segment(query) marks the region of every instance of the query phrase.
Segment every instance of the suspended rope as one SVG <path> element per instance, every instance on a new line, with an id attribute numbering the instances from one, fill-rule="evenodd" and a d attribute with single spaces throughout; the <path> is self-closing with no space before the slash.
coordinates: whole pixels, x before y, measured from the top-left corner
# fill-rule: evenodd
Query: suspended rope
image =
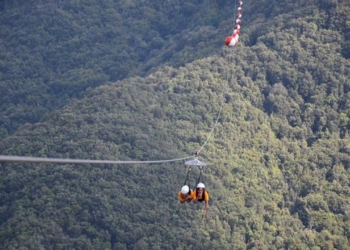
<path id="1" fill-rule="evenodd" d="M 191 167 L 188 167 L 187 170 L 187 175 L 183 185 L 187 185 L 189 188 L 190 189 L 191 189 L 190 180 L 190 175 Z"/>
<path id="2" fill-rule="evenodd" d="M 222 109 L 225 103 L 225 96 L 227 92 L 227 87 L 226 90 L 224 93 L 224 97 L 223 97 L 220 105 L 220 109 L 217 117 L 213 127 L 210 132 L 206 140 L 202 146 L 197 150 L 196 149 L 195 155 L 197 156 L 200 152 L 205 146 L 209 140 L 214 131 L 216 126 L 217 126 L 219 119 L 221 115 Z M 228 74 L 227 77 L 226 81 L 228 85 L 228 83 L 230 74 Z"/>
<path id="3" fill-rule="evenodd" d="M 237 2 L 235 1 L 234 10 L 235 8 L 234 14 L 237 18 L 234 23 L 234 28 L 232 36 L 227 37 L 225 41 L 226 45 L 232 47 L 238 44 L 238 40 L 240 32 L 240 28 L 242 13 L 242 7 L 241 7 L 243 3 L 242 0 L 238 0 L 238 5 L 239 7 L 237 9 Z M 199 152 L 202 150 L 209 140 L 217 125 L 221 114 L 221 112 L 225 102 L 225 97 L 224 95 L 220 108 L 219 113 L 212 129 L 203 145 L 197 150 L 196 151 L 195 156 L 198 156 Z M 226 81 L 228 86 L 230 74 L 228 73 Z M 227 88 L 224 94 L 225 95 L 226 95 L 228 88 Z M 217 4 L 215 0 L 214 3 L 217 8 Z"/>
<path id="4" fill-rule="evenodd" d="M 165 160 L 143 161 L 124 161 L 102 160 L 95 160 L 73 159 L 51 158 L 32 157 L 12 156 L 10 156 L 0 155 L 0 162 L 16 162 L 37 163 L 50 163 L 71 164 L 153 164 L 170 162 L 181 161 L 188 159 L 193 158 L 193 156 L 183 157 L 185 158 L 180 158 Z"/>
<path id="5" fill-rule="evenodd" d="M 199 183 L 203 183 L 202 178 L 202 173 L 203 169 L 201 168 L 200 167 L 200 172 L 199 176 L 197 180 L 196 186 L 196 188 Z"/>

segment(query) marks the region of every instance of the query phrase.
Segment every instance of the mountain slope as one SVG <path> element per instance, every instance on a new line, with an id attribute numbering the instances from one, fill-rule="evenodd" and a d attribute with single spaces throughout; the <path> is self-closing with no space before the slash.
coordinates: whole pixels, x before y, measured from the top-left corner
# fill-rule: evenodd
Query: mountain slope
<path id="1" fill-rule="evenodd" d="M 238 48 L 218 50 L 218 55 L 198 60 L 181 68 L 161 67 L 146 78 L 136 77 L 88 90 L 82 99 L 73 101 L 60 110 L 45 115 L 40 123 L 25 126 L 0 142 L 0 151 L 4 154 L 101 159 L 166 159 L 189 155 L 202 144 L 213 125 L 224 96 L 225 106 L 214 135 L 199 157 L 210 165 L 204 180 L 211 196 L 210 209 L 206 219 L 200 220 L 201 205 L 186 204 L 180 205 L 176 199 L 176 193 L 184 181 L 185 173 L 183 163 L 143 166 L 91 166 L 19 164 L 2 164 L 0 194 L 1 241 L 5 249 L 17 249 L 22 246 L 35 249 L 174 249 L 348 249 L 350 236 L 349 209 L 350 178 L 349 123 L 349 61 L 346 55 L 346 26 L 343 13 L 346 2 L 332 1 L 327 5 L 303 1 L 267 1 L 261 3 L 259 12 L 254 17 L 254 5 L 248 5 L 245 10 L 252 24 L 246 28 Z M 193 169 L 192 184 L 198 176 L 198 169 Z"/>
<path id="2" fill-rule="evenodd" d="M 42 123 L 27 126 L 2 142 L 0 150 L 7 154 L 103 159 L 159 159 L 172 158 L 191 154 L 204 140 L 211 127 L 219 109 L 220 100 L 228 87 L 225 107 L 214 137 L 203 151 L 201 157 L 210 167 L 205 176 L 205 182 L 212 197 L 210 212 L 205 223 L 200 221 L 200 206 L 177 204 L 176 193 L 185 177 L 182 164 L 167 164 L 163 166 L 81 166 L 19 165 L 5 164 L 2 169 L 2 176 L 8 176 L 2 187 L 2 228 L 6 228 L 1 234 L 6 246 L 36 248 L 43 247 L 48 249 L 58 243 L 62 248 L 71 247 L 90 249 L 137 249 L 154 248 L 223 249 L 242 248 L 275 249 L 282 247 L 294 247 L 299 248 L 332 246 L 345 249 L 349 242 L 344 235 L 348 229 L 346 212 L 350 204 L 341 193 L 348 191 L 349 176 L 340 161 L 336 167 L 326 157 L 332 157 L 333 151 L 323 151 L 330 147 L 321 139 L 308 148 L 302 128 L 292 128 L 281 114 L 270 116 L 263 112 L 265 98 L 263 92 L 242 69 L 240 61 L 253 50 L 242 47 L 241 51 L 237 51 L 236 64 L 226 64 L 233 60 L 230 50 L 226 58 L 215 57 L 197 61 L 181 69 L 166 68 L 146 78 L 133 78 L 89 91 L 84 99 L 75 102 L 56 113 L 46 117 Z M 294 141 L 287 136 L 282 137 L 276 132 L 284 126 L 289 134 L 300 133 L 300 141 Z M 22 221 L 23 216 L 29 217 L 36 226 L 36 240 L 31 238 L 30 221 Z M 332 142 L 342 148 L 348 142 L 335 133 Z M 226 75 L 234 72 L 234 77 L 226 83 Z M 340 190 L 338 184 L 339 177 L 344 184 Z M 195 170 L 192 183 L 199 171 Z M 331 180 L 327 169 L 333 173 Z M 325 221 L 323 216 L 332 216 Z M 23 231 L 15 230 L 20 225 Z M 52 225 L 49 230 L 46 225 Z"/>
<path id="3" fill-rule="evenodd" d="M 136 1 L 99 1 L 95 0 L 81 1 L 61 1 L 40 3 L 36 1 L 12 1 L 4 0 L 0 8 L 0 72 L 0 99 L 2 100 L 0 108 L 0 136 L 5 137 L 27 122 L 32 123 L 38 122 L 46 112 L 60 108 L 73 99 L 82 97 L 86 89 L 92 88 L 130 76 L 144 75 L 150 70 L 169 60 L 171 56 L 189 46 L 188 40 L 192 40 L 191 47 L 195 46 L 201 41 L 205 41 L 212 38 L 215 31 L 218 20 L 211 6 L 201 2 L 176 2 L 170 1 L 166 2 L 156 0 L 144 2 Z M 201 58 L 213 52 L 212 46 L 207 46 L 198 53 L 177 59 L 177 64 L 183 64 L 197 58 Z M 207 34 L 198 36 L 198 32 Z"/>

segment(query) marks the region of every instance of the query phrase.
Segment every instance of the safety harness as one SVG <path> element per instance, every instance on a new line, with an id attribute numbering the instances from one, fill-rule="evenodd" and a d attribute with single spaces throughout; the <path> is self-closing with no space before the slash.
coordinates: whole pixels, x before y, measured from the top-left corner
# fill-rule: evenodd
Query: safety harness
<path id="1" fill-rule="evenodd" d="M 202 176 L 203 166 L 198 166 L 200 171 L 199 176 L 197 180 L 196 187 L 196 193 L 198 196 L 198 192 L 199 188 L 197 188 L 197 186 L 199 183 L 203 183 Z M 205 188 L 203 190 L 203 194 L 201 198 L 202 199 L 198 199 L 199 202 L 201 202 L 205 200 L 206 192 L 207 192 Z M 196 150 L 195 155 L 198 156 L 198 152 Z"/>
<path id="2" fill-rule="evenodd" d="M 191 170 L 191 166 L 198 166 L 200 171 L 197 181 L 197 182 L 194 187 L 197 195 L 198 193 L 198 189 L 197 187 L 199 183 L 203 183 L 202 177 L 203 167 L 207 165 L 206 164 L 202 162 L 198 161 L 198 155 L 200 150 L 196 150 L 195 153 L 195 159 L 192 161 L 185 162 L 185 166 L 187 167 L 187 173 L 186 178 L 183 185 L 187 185 L 189 188 L 189 193 L 188 191 L 189 196 L 191 194 L 190 175 Z M 203 202 L 208 194 L 204 187 L 202 198 L 198 199 L 199 202 Z"/>
<path id="3" fill-rule="evenodd" d="M 184 184 L 185 186 L 186 184 L 189 188 L 189 192 L 188 193 L 190 196 L 191 192 L 190 178 L 190 174 L 191 168 L 192 167 L 188 166 L 187 170 L 187 174 Z"/>

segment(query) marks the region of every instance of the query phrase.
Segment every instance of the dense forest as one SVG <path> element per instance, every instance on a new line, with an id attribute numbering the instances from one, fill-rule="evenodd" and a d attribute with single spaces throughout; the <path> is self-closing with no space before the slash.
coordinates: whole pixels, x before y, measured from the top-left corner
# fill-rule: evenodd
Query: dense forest
<path id="1" fill-rule="evenodd" d="M 207 217 L 201 218 L 202 204 L 179 204 L 177 194 L 186 176 L 183 162 L 148 165 L 92 165 L 16 164 L 0 163 L 0 249 L 178 249 L 350 249 L 350 60 L 350 3 L 340 0 L 312 1 L 244 1 L 244 23 L 239 45 L 233 48 L 223 47 L 224 38 L 231 32 L 235 5 L 234 1 L 218 0 L 220 20 L 210 0 L 178 1 L 111 1 L 84 0 L 36 1 L 5 1 L 0 3 L 0 154 L 7 155 L 93 159 L 144 160 L 170 159 L 190 155 L 204 143 L 217 117 L 223 99 L 224 105 L 214 134 L 198 158 L 207 163 L 203 178 L 211 197 Z M 191 181 L 193 185 L 199 173 L 198 169 L 193 169 Z"/>
<path id="2" fill-rule="evenodd" d="M 144 75 L 153 68 L 157 68 L 168 61 L 173 65 L 180 65 L 211 53 L 215 49 L 205 44 L 215 44 L 210 42 L 217 30 L 219 23 L 217 15 L 210 2 L 197 1 L 189 2 L 167 1 L 106 1 L 93 0 L 77 1 L 51 1 L 45 4 L 38 1 L 20 1 L 4 0 L 1 7 L 0 24 L 0 87 L 1 100 L 0 113 L 1 136 L 11 134 L 21 125 L 27 122 L 34 123 L 40 120 L 46 112 L 61 108 L 72 98 L 81 98 L 86 88 L 92 88 L 133 75 Z M 221 45 L 218 39 L 223 39 L 218 37 L 216 47 Z M 194 52 L 194 48 L 199 46 L 200 50 Z"/>

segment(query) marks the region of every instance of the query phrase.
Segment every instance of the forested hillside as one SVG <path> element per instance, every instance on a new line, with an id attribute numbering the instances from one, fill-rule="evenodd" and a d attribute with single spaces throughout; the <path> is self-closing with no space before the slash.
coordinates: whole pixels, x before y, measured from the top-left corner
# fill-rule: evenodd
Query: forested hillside
<path id="1" fill-rule="evenodd" d="M 127 1 L 102 1 L 96 0 L 74 1 L 19 1 L 5 0 L 0 2 L 0 100 L 0 138 L 12 133 L 21 125 L 27 122 L 34 123 L 39 121 L 46 112 L 59 108 L 66 104 L 73 98 L 81 98 L 87 88 L 92 88 L 133 75 L 144 75 L 150 70 L 166 62 L 171 64 L 182 65 L 197 58 L 202 58 L 214 51 L 213 44 L 219 48 L 222 37 L 215 38 L 219 21 L 211 1 L 165 1 L 160 0 L 142 1 L 131 0 Z M 199 46 L 200 50 L 193 50 Z"/>
<path id="2" fill-rule="evenodd" d="M 52 105 L 35 120 L 29 120 L 21 113 L 19 122 L 9 108 L 17 109 L 30 104 L 22 100 L 18 103 L 5 99 L 9 94 L 1 96 L 3 117 L 9 122 L 2 124 L 3 138 L 0 142 L 0 154 L 74 158 L 136 160 L 165 159 L 188 156 L 204 142 L 220 109 L 221 99 L 225 98 L 225 104 L 214 135 L 200 154 L 200 159 L 209 164 L 203 179 L 211 196 L 210 207 L 206 218 L 201 218 L 202 205 L 179 204 L 176 195 L 185 178 L 183 162 L 160 165 L 133 165 L 119 166 L 24 164 L 1 164 L 0 190 L 0 248 L 9 249 L 344 249 L 350 249 L 350 159 L 349 118 L 350 114 L 349 5 L 344 1 L 285 1 L 244 2 L 244 17 L 247 21 L 238 46 L 234 48 L 219 48 L 220 39 L 207 40 L 201 45 L 196 42 L 197 32 L 204 30 L 216 34 L 227 27 L 231 10 L 223 7 L 235 5 L 228 1 L 217 1 L 224 20 L 219 30 L 210 1 L 183 2 L 168 1 L 161 6 L 140 1 L 137 6 L 152 6 L 157 12 L 163 10 L 164 18 L 179 21 L 178 26 L 155 19 L 154 24 L 161 39 L 172 42 L 169 51 L 163 43 L 154 56 L 150 51 L 154 49 L 146 40 L 141 55 L 126 47 L 115 54 L 138 55 L 135 61 L 112 57 L 116 68 L 125 74 L 114 78 L 101 67 L 93 66 L 104 59 L 92 61 L 90 53 L 79 67 L 59 62 L 64 53 L 45 47 L 49 53 L 57 53 L 52 62 L 38 65 L 28 63 L 28 77 L 20 76 L 28 89 L 33 78 L 33 92 L 39 94 L 35 71 L 53 72 L 59 64 L 66 86 L 55 89 L 48 83 L 43 90 L 53 92 L 45 97 L 49 102 L 60 101 L 60 105 Z M 58 1 L 51 5 L 54 10 L 78 10 L 75 14 L 94 23 L 102 17 L 93 1 Z M 8 91 L 15 81 L 12 61 L 2 59 L 0 88 Z M 69 78 L 65 74 L 80 67 L 89 71 L 93 77 L 104 76 L 95 84 L 79 85 L 86 75 L 78 74 Z M 15 13 L 27 12 L 14 3 L 4 1 L 2 11 L 24 25 L 27 19 L 15 18 Z M 122 21 L 132 19 L 139 15 L 126 15 L 140 10 L 130 1 L 123 1 Z M 11 45 L 10 34 L 18 34 L 8 31 L 7 38 L 1 41 L 5 51 L 20 51 L 21 45 Z M 70 52 L 86 46 L 85 54 L 101 48 L 95 43 L 89 48 L 90 38 Z M 29 97 L 24 87 L 17 86 L 13 90 L 13 98 Z M 139 27 L 152 19 L 141 10 Z M 172 12 L 170 6 L 185 8 L 194 12 Z M 121 68 L 129 63 L 138 62 L 133 70 Z M 30 121 L 36 123 L 24 125 L 17 130 L 18 125 Z M 109 57 L 111 48 L 105 44 L 108 49 L 103 55 Z M 132 28 L 132 22 L 126 22 L 124 28 Z M 199 172 L 194 168 L 193 184 Z M 161 25 L 170 33 L 161 33 Z M 185 33 L 181 25 L 187 25 L 188 29 Z M 37 4 L 33 4 L 33 10 L 40 9 Z M 200 18 L 197 13 L 209 13 Z M 75 35 L 80 39 L 84 37 L 83 33 Z"/>

